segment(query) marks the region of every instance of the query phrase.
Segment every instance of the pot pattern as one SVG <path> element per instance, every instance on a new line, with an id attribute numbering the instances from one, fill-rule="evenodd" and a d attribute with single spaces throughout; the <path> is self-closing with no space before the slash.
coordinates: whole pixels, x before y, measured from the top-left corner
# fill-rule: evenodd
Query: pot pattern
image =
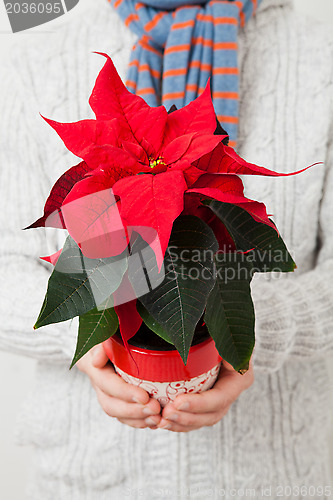
<path id="1" fill-rule="evenodd" d="M 211 388 L 214 384 L 217 378 L 220 369 L 221 363 L 219 363 L 207 372 L 200 375 L 189 380 L 176 381 L 170 382 L 159 382 L 143 380 L 130 375 L 123 371 L 115 365 L 114 366 L 117 373 L 128 383 L 141 387 L 149 393 L 153 397 L 158 400 L 162 408 L 168 403 L 173 400 L 179 395 L 183 393 L 198 393 L 203 392 Z"/>

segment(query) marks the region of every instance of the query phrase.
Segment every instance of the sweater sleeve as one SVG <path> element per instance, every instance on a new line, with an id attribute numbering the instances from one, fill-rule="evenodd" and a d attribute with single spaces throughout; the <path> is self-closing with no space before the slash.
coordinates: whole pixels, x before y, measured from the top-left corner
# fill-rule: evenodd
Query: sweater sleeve
<path id="1" fill-rule="evenodd" d="M 34 221 L 41 213 L 48 193 L 50 189 L 54 166 L 51 159 L 52 148 L 43 139 L 43 121 L 38 114 L 38 108 L 30 112 L 28 94 L 24 89 L 33 83 L 23 86 L 15 68 L 9 66 L 2 70 L 0 104 L 0 224 L 1 229 L 0 250 L 0 267 L 1 277 L 0 300 L 1 319 L 0 334 L 0 348 L 24 355 L 45 360 L 56 361 L 70 360 L 74 353 L 77 324 L 77 320 L 51 325 L 34 331 L 33 327 L 42 304 L 51 267 L 40 260 L 39 256 L 54 252 L 58 248 L 56 230 L 40 228 L 42 229 L 21 230 Z"/>
<path id="2" fill-rule="evenodd" d="M 314 357 L 325 357 L 333 353 L 333 133 L 331 139 L 325 163 L 326 173 L 323 189 L 318 226 L 318 233 L 319 249 L 315 267 L 309 271 L 302 274 L 294 273 L 290 275 L 285 279 L 277 279 L 269 281 L 262 279 L 254 280 L 252 286 L 252 296 L 254 301 L 256 316 L 256 343 L 253 355 L 254 366 L 259 370 L 270 372 L 278 370 L 287 359 L 310 359 Z"/>

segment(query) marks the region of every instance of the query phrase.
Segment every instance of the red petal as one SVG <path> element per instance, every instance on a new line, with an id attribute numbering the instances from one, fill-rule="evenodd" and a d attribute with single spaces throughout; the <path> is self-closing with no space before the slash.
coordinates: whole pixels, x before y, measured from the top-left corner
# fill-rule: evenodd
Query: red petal
<path id="1" fill-rule="evenodd" d="M 211 97 L 210 85 L 210 81 L 208 80 L 205 90 L 200 96 L 186 106 L 180 109 L 175 111 L 168 115 L 167 125 L 163 147 L 164 147 L 175 138 L 181 135 L 198 132 L 201 134 L 213 134 L 216 128 L 216 117 Z"/>
<path id="2" fill-rule="evenodd" d="M 186 152 L 190 146 L 193 138 L 194 134 L 181 135 L 183 136 L 178 137 L 168 144 L 164 150 L 161 154 L 166 164 L 169 165 L 175 162 L 181 158 Z"/>
<path id="3" fill-rule="evenodd" d="M 298 171 L 287 173 L 282 173 L 276 172 L 254 164 L 247 162 L 236 153 L 233 148 L 228 146 L 224 146 L 224 150 L 228 158 L 227 158 L 229 165 L 229 171 L 234 173 L 241 174 L 254 175 L 277 176 L 288 176 L 297 174 L 306 170 L 311 167 L 309 166 Z"/>
<path id="4" fill-rule="evenodd" d="M 183 170 L 183 173 L 188 187 L 190 187 L 204 174 L 202 170 L 197 168 L 192 165 L 188 168 L 189 169 Z"/>
<path id="5" fill-rule="evenodd" d="M 136 334 L 142 323 L 142 320 L 136 308 L 136 300 L 117 306 L 115 306 L 115 310 L 117 314 L 119 321 L 120 332 L 123 340 L 128 340 Z"/>
<path id="6" fill-rule="evenodd" d="M 103 172 L 95 173 L 76 184 L 65 200 L 61 209 L 69 233 L 81 248 L 83 254 L 89 258 L 105 258 L 118 255 L 124 251 L 128 244 L 131 232 L 128 233 L 120 215 L 120 203 L 116 201 L 114 194 L 110 186 L 115 182 Z"/>
<path id="7" fill-rule="evenodd" d="M 256 221 L 267 224 L 271 227 L 276 228 L 272 221 L 268 217 L 265 205 L 262 203 L 245 198 L 243 195 L 236 191 L 236 194 L 230 190 L 228 192 L 224 192 L 219 189 L 215 187 L 200 187 L 192 189 L 188 189 L 187 193 L 196 193 L 201 194 L 210 198 L 226 203 L 230 203 L 240 207 L 247 211 Z"/>
<path id="8" fill-rule="evenodd" d="M 134 291 L 128 277 L 127 271 L 124 275 L 121 283 L 117 290 L 113 294 L 114 304 L 114 308 L 119 320 L 119 329 L 125 347 L 139 370 L 137 365 L 132 355 L 128 345 L 128 340 L 134 336 L 139 329 L 142 323 L 142 320 L 136 308 L 136 302 L 137 302 Z"/>
<path id="9" fill-rule="evenodd" d="M 239 196 L 243 196 L 244 191 L 243 182 L 238 176 L 225 174 L 211 174 L 207 173 L 202 175 L 193 185 L 191 190 L 196 190 L 196 188 L 215 188 L 219 190 L 224 193 L 228 193 Z"/>
<path id="10" fill-rule="evenodd" d="M 98 146 L 100 145 L 93 145 L 84 152 L 85 162 L 94 170 L 98 168 L 109 172 L 110 175 L 116 176 L 116 180 L 121 177 L 124 177 L 128 175 L 132 175 L 147 170 L 145 171 L 151 172 L 150 168 L 143 165 L 129 153 L 119 148 L 109 145 Z"/>
<path id="11" fill-rule="evenodd" d="M 91 168 L 84 162 L 82 162 L 75 166 L 74 166 L 64 173 L 57 181 L 53 187 L 47 200 L 44 209 L 44 215 L 25 229 L 48 226 L 46 227 L 65 228 L 65 224 L 60 212 L 60 208 L 64 200 L 75 184 L 79 181 L 83 179 L 87 172 L 91 172 Z"/>
<path id="12" fill-rule="evenodd" d="M 149 160 L 146 152 L 143 148 L 143 147 L 138 144 L 132 142 L 126 141 L 122 141 L 122 146 L 126 152 L 135 158 L 137 161 L 146 165 L 149 165 Z"/>
<path id="13" fill-rule="evenodd" d="M 184 204 L 184 192 L 187 187 L 182 172 L 178 170 L 174 170 L 152 176 L 148 174 L 128 177 L 117 182 L 113 187 L 114 194 L 120 197 L 121 201 L 121 214 L 126 223 L 142 236 L 142 237 L 155 251 L 156 256 L 159 269 L 161 268 L 165 251 L 168 245 L 173 223 L 176 218 L 182 212 Z M 161 249 L 160 255 L 156 254 L 156 249 L 151 245 L 151 241 L 156 241 L 157 237 L 157 243 Z M 151 228 L 151 230 L 147 232 L 147 228 Z"/>
<path id="14" fill-rule="evenodd" d="M 99 74 L 89 101 L 89 103 L 98 120 L 109 120 L 115 118 L 121 121 L 122 125 L 126 123 L 128 129 L 133 135 L 132 140 L 136 139 L 140 144 L 144 137 L 149 143 L 154 144 L 158 152 L 162 143 L 168 115 L 164 107 L 149 107 L 142 98 L 129 92 L 121 80 L 111 59 L 107 54 L 99 53 L 108 59 Z"/>
<path id="15" fill-rule="evenodd" d="M 289 173 L 279 173 L 251 163 L 247 162 L 236 153 L 231 147 L 223 145 L 221 142 L 214 150 L 204 156 L 194 163 L 194 166 L 209 173 L 224 173 L 244 175 L 284 176 L 294 175 L 307 170 L 308 167 L 298 171 Z"/>
<path id="16" fill-rule="evenodd" d="M 80 158 L 84 159 L 84 151 L 88 148 L 95 144 L 102 145 L 106 144 L 116 146 L 118 145 L 120 135 L 125 141 L 129 136 L 129 135 L 124 128 L 119 126 L 119 122 L 116 120 L 103 121 L 89 120 L 85 120 L 69 123 L 61 123 L 43 117 L 46 122 L 54 129 L 63 141 L 68 150 Z"/>
<path id="17" fill-rule="evenodd" d="M 205 135 L 193 134 L 191 141 L 188 147 L 181 156 L 178 161 L 173 160 L 174 162 L 171 168 L 179 168 L 181 164 L 185 163 L 190 164 L 196 160 L 214 149 L 221 142 L 221 137 L 216 135 Z M 165 152 L 165 160 L 168 165 L 169 163 L 168 157 L 170 149 L 172 152 L 173 144 L 178 142 L 177 139 L 170 143 Z"/>
<path id="18" fill-rule="evenodd" d="M 62 248 L 55 253 L 49 256 L 41 257 L 39 258 L 41 259 L 52 264 L 54 266 L 55 266 L 57 262 L 62 251 Z"/>

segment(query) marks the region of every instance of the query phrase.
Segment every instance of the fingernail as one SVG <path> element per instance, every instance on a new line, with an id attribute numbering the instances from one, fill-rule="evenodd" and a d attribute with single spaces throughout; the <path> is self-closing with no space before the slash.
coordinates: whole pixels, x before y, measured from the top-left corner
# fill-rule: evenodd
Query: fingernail
<path id="1" fill-rule="evenodd" d="M 136 403 L 141 404 L 142 404 L 143 406 L 144 402 L 139 400 L 140 399 L 135 396 L 133 396 L 132 399 L 132 401 Z"/>
<path id="2" fill-rule="evenodd" d="M 158 427 L 162 429 L 167 429 L 165 430 L 171 429 L 171 424 L 167 422 L 163 423 L 163 425 L 160 425 L 159 423 Z"/>
<path id="3" fill-rule="evenodd" d="M 171 414 L 170 416 L 166 416 L 165 418 L 172 421 L 177 421 L 178 419 L 178 415 L 176 414 Z"/>
<path id="4" fill-rule="evenodd" d="M 159 428 L 167 430 L 171 429 L 171 425 L 169 424 L 167 424 L 163 426 L 159 426 Z"/>
<path id="5" fill-rule="evenodd" d="M 189 405 L 190 406 L 188 402 L 185 402 L 181 404 L 177 407 L 176 408 L 177 410 L 181 410 L 180 411 L 189 409 Z"/>
<path id="6" fill-rule="evenodd" d="M 152 409 L 146 407 L 142 409 L 142 412 L 146 415 L 156 415 L 156 411 L 155 413 Z"/>
<path id="7" fill-rule="evenodd" d="M 152 418 L 149 417 L 145 419 L 145 421 L 148 425 L 152 425 L 154 426 L 158 425 L 156 423 Z"/>

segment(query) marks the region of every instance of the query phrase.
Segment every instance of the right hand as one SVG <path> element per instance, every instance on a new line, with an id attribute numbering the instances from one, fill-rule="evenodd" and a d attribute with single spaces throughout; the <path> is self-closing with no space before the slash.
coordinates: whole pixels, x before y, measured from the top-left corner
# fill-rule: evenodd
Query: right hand
<path id="1" fill-rule="evenodd" d="M 98 400 L 103 410 L 110 416 L 116 418 L 121 422 L 135 428 L 144 428 L 148 427 L 154 429 L 161 420 L 161 409 L 160 405 L 156 399 L 150 397 L 144 389 L 127 383 L 116 373 L 105 352 L 103 346 L 100 344 L 95 346 L 76 363 L 77 368 L 88 375 L 91 383 L 96 392 Z"/>

